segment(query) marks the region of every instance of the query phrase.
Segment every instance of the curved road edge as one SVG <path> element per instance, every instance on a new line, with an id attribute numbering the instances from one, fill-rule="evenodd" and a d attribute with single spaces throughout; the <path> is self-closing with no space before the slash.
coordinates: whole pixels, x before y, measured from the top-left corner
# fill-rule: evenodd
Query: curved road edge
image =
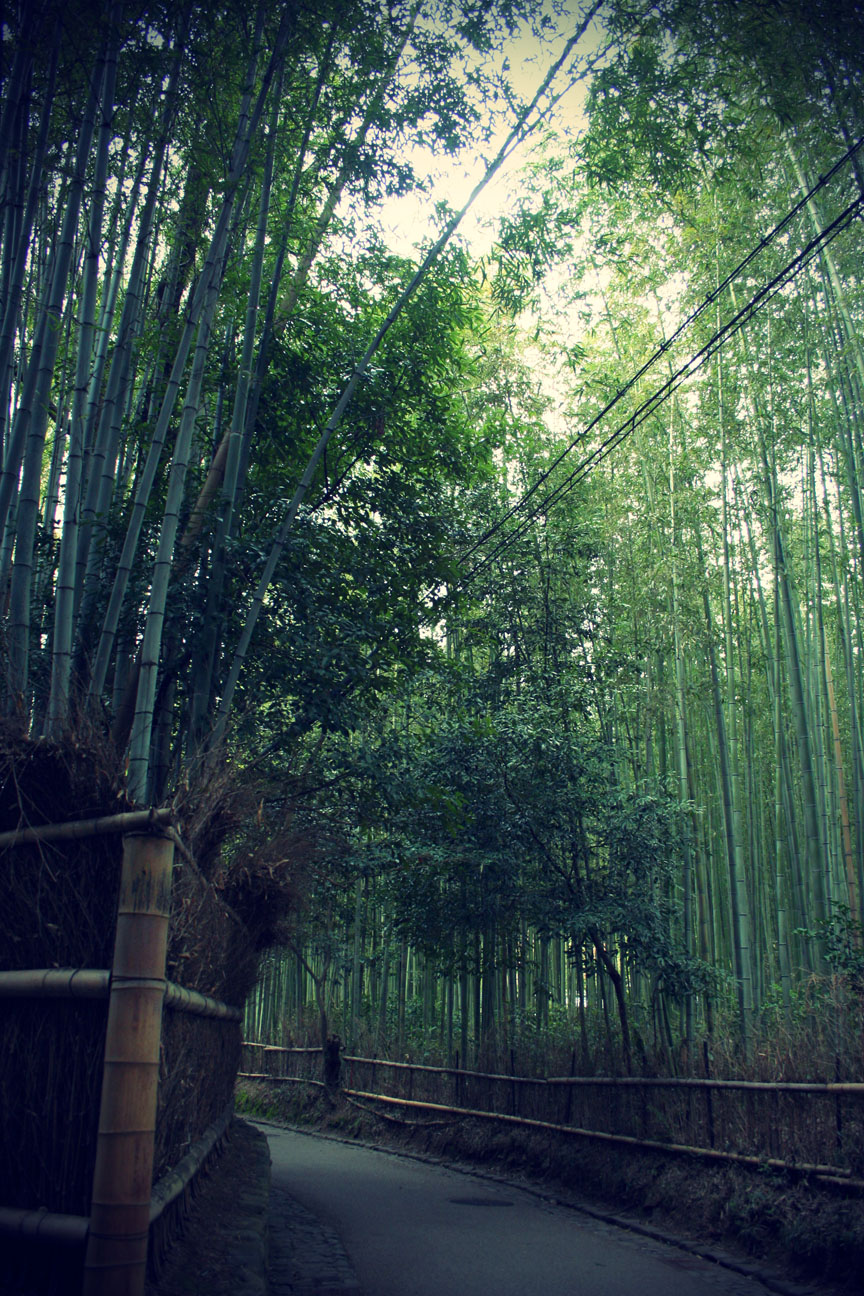
<path id="1" fill-rule="evenodd" d="M 749 1262 L 721 1249 L 699 1243 L 623 1215 L 619 1215 L 564 1195 L 544 1189 L 529 1181 L 500 1174 L 481 1167 L 365 1139 L 347 1137 L 303 1126 L 248 1116 L 247 1120 L 262 1130 L 289 1131 L 294 1134 L 356 1148 L 361 1148 L 451 1171 L 472 1179 L 519 1191 L 547 1204 L 576 1212 L 592 1220 L 641 1236 L 717 1265 L 739 1276 L 761 1284 L 764 1288 L 781 1296 L 823 1296 L 827 1291 L 837 1292 L 841 1289 L 796 1283 L 768 1266 Z M 320 1227 L 331 1234 L 335 1245 L 334 1257 L 340 1254 L 346 1264 L 351 1265 L 335 1233 L 319 1221 Z M 349 1279 L 344 1268 L 339 1269 L 349 1284 L 333 1290 L 359 1292 L 355 1278 Z M 308 1216 L 309 1212 L 297 1202 L 297 1207 Z"/>

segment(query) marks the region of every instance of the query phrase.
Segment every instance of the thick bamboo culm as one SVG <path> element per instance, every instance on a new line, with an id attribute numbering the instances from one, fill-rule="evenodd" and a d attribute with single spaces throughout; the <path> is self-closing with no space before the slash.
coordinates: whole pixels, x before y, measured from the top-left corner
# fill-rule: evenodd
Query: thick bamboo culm
<path id="1" fill-rule="evenodd" d="M 143 1296 L 146 1273 L 162 1010 L 165 994 L 165 970 L 174 846 L 170 836 L 151 834 L 125 835 L 107 1027 L 102 1093 L 83 1289 L 84 1296 Z"/>
<path id="2" fill-rule="evenodd" d="M 107 970 L 58 968 L 0 972 L 0 998 L 38 997 L 71 998 L 104 998 L 109 996 L 111 975 Z M 165 1006 L 188 1014 L 238 1021 L 242 1018 L 241 1010 L 216 999 L 169 981 L 165 981 Z"/>
<path id="3" fill-rule="evenodd" d="M 139 832 L 171 823 L 174 812 L 169 808 L 126 812 L 110 816 L 16 829 L 0 833 L 0 849 L 40 841 L 85 838 L 107 834 Z"/>

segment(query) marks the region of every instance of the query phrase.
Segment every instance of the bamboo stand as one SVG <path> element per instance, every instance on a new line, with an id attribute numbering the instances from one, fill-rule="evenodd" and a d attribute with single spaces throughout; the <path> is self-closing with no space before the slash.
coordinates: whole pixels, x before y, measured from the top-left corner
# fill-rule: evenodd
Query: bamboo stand
<path id="1" fill-rule="evenodd" d="M 84 1270 L 83 1296 L 143 1296 L 146 1274 L 162 1009 L 165 992 L 165 969 L 174 845 L 169 836 L 152 834 L 125 836 L 113 967 L 112 971 L 98 1137 L 94 1173 L 90 1228 Z"/>

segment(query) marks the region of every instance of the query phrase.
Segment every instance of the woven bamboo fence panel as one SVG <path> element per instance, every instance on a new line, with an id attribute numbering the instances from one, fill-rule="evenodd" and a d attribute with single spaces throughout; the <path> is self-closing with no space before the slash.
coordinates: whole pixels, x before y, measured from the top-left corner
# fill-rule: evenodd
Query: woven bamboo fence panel
<path id="1" fill-rule="evenodd" d="M 242 924 L 219 902 L 187 856 L 173 869 L 176 840 L 166 812 L 125 812 L 0 833 L 0 896 L 5 934 L 0 971 L 0 1020 L 4 1041 L 0 1069 L 3 1116 L 0 1128 L 0 1222 L 7 1288 L 18 1281 L 48 1293 L 85 1291 L 90 1296 L 136 1296 L 144 1290 L 149 1238 L 151 1267 L 171 1230 L 171 1212 L 181 1208 L 195 1174 L 226 1131 L 240 1051 L 240 1010 L 226 1002 L 239 969 L 245 988 L 251 957 Z"/>

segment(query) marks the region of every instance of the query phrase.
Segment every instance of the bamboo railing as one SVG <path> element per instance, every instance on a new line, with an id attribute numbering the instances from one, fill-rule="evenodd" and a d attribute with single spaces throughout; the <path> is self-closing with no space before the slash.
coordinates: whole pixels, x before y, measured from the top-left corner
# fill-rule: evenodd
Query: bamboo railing
<path id="1" fill-rule="evenodd" d="M 71 998 L 108 999 L 112 974 L 105 970 L 52 968 L 21 971 L 0 971 L 0 998 Z M 165 1006 L 181 1012 L 236 1021 L 242 1021 L 242 1010 L 168 980 L 165 980 Z"/>
<path id="2" fill-rule="evenodd" d="M 688 1157 L 813 1178 L 852 1191 L 864 1191 L 864 1083 L 773 1082 L 690 1077 L 522 1076 L 343 1055 L 343 1095 L 352 1100 L 463 1120 L 476 1119 L 615 1146 L 627 1150 Z M 271 1083 L 321 1084 L 309 1075 L 289 1075 L 289 1061 L 321 1052 L 244 1043 L 244 1057 L 261 1063 L 254 1070 L 244 1062 L 240 1078 Z M 367 1080 L 358 1084 L 358 1072 Z"/>
<path id="3" fill-rule="evenodd" d="M 152 1180 L 163 1008 L 239 1023 L 241 1010 L 165 979 L 174 850 L 179 843 L 171 824 L 171 811 L 152 810 L 0 833 L 0 850 L 38 841 L 80 839 L 114 832 L 123 836 L 123 856 L 112 969 L 58 968 L 0 971 L 0 998 L 108 999 L 108 1008 L 99 1123 L 89 1217 L 10 1207 L 0 1208 L 0 1235 L 22 1243 L 85 1246 L 83 1296 L 144 1296 L 150 1227 L 187 1187 L 229 1125 L 233 1104 L 211 1125 L 178 1164 L 154 1186 Z"/>

